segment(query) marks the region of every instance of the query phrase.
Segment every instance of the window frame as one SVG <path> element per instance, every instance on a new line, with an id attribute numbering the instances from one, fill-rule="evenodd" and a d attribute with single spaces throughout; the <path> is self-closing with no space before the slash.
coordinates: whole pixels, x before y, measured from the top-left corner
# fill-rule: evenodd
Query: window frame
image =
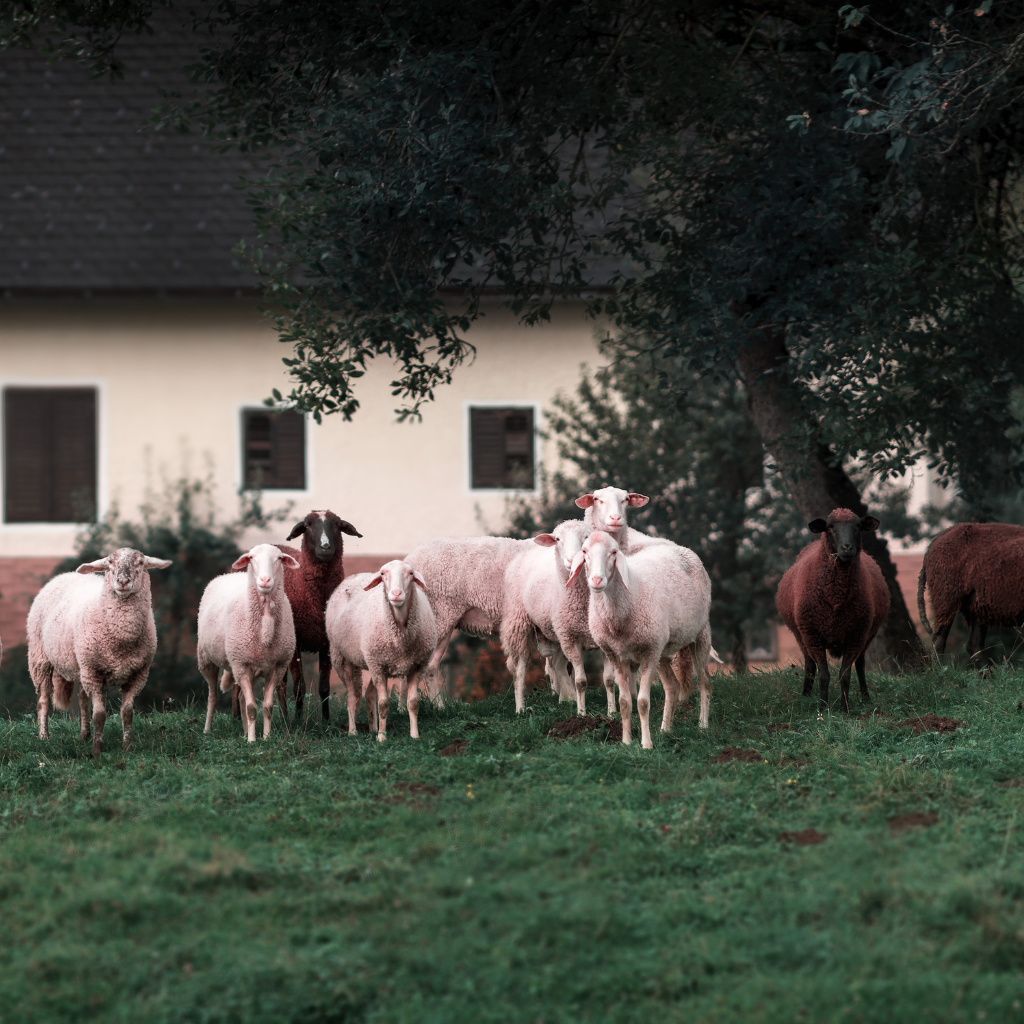
<path id="1" fill-rule="evenodd" d="M 538 496 L 541 492 L 542 447 L 539 429 L 541 418 L 542 403 L 535 400 L 500 399 L 502 400 L 464 400 L 462 412 L 462 448 L 464 493 L 469 496 L 496 495 L 504 497 L 522 495 Z M 530 488 L 501 488 L 493 487 L 477 488 L 473 487 L 472 445 L 472 416 L 470 411 L 474 409 L 531 409 L 533 413 L 533 450 L 534 486 Z"/>
<path id="2" fill-rule="evenodd" d="M 67 377 L 52 378 L 32 377 L 2 377 L 0 381 L 0 403 L 6 389 L 91 389 L 95 391 L 96 409 L 96 522 L 101 521 L 108 512 L 107 489 L 108 472 L 107 455 L 107 383 L 103 378 Z M 69 528 L 77 529 L 81 524 L 74 521 L 7 522 L 4 518 L 4 511 L 6 507 L 5 472 L 0 472 L 0 532 L 11 534 L 45 531 L 65 534 Z M 6 417 L 0 414 L 0 459 L 6 459 Z"/>
<path id="3" fill-rule="evenodd" d="M 267 407 L 262 399 L 246 401 L 236 402 L 234 411 L 235 461 L 235 482 L 237 491 L 248 494 L 256 493 L 255 489 L 246 486 L 245 471 L 245 411 L 273 412 L 278 411 L 295 411 L 291 405 Z M 260 493 L 299 498 L 310 494 L 314 488 L 313 483 L 312 432 L 310 428 L 312 417 L 307 413 L 302 413 L 304 424 L 303 450 L 305 467 L 305 486 L 301 488 L 266 488 Z"/>

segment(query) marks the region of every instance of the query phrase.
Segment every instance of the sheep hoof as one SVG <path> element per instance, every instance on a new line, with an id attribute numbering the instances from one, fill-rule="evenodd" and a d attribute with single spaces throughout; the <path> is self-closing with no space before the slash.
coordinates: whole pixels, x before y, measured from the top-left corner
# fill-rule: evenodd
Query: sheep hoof
<path id="1" fill-rule="evenodd" d="M 384 733 L 378 733 L 377 736 L 377 741 L 380 742 L 384 742 L 386 739 L 386 734 Z"/>

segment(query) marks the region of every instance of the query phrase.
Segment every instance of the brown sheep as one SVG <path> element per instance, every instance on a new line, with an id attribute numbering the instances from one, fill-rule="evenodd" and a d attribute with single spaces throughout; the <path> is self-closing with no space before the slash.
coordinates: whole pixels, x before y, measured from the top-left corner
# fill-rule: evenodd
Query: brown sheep
<path id="1" fill-rule="evenodd" d="M 941 656 L 957 612 L 962 613 L 969 627 L 968 653 L 977 667 L 984 667 L 988 661 L 983 650 L 988 626 L 1024 626 L 1024 527 L 1005 524 L 964 523 L 953 526 L 936 537 L 926 552 L 918 582 L 918 605 L 922 624 L 927 632 L 934 635 L 935 652 Z M 927 616 L 925 601 L 926 585 L 930 594 L 934 619 L 934 630 Z"/>
<path id="2" fill-rule="evenodd" d="M 821 539 L 806 546 L 779 583 L 776 602 L 780 616 L 796 638 L 805 659 L 803 695 L 811 694 L 816 670 L 820 673 L 820 706 L 823 712 L 827 706 L 830 677 L 826 654 L 842 658 L 840 677 L 843 710 L 849 712 L 849 688 L 851 669 L 855 664 L 862 698 L 869 699 L 865 678 L 864 657 L 867 648 L 888 615 L 890 603 L 889 593 L 877 563 L 862 550 L 861 532 L 877 530 L 880 521 L 871 516 L 860 517 L 848 509 L 835 509 L 826 520 L 816 519 L 807 525 L 810 532 L 823 534 Z"/>

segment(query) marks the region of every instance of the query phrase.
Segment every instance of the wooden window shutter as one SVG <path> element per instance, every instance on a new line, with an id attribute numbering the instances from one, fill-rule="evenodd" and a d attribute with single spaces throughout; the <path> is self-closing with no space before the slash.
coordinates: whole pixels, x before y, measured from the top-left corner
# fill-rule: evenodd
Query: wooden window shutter
<path id="1" fill-rule="evenodd" d="M 470 409 L 470 424 L 471 472 L 473 488 L 533 489 L 535 485 L 534 444 L 534 410 L 530 408 L 485 408 L 475 407 Z"/>
<path id="2" fill-rule="evenodd" d="M 4 518 L 6 522 L 94 522 L 96 514 L 96 391 L 90 388 L 7 388 L 4 394 Z"/>
<path id="3" fill-rule="evenodd" d="M 255 489 L 304 489 L 306 485 L 305 476 L 305 418 L 301 413 L 290 411 L 275 412 L 263 409 L 248 409 L 243 411 L 243 454 L 245 487 Z"/>

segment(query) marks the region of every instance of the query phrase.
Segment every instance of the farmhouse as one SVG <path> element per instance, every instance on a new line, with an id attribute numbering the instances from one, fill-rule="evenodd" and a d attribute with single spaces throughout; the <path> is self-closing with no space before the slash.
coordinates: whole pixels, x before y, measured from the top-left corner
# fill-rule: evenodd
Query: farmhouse
<path id="1" fill-rule="evenodd" d="M 598 364 L 597 325 L 586 317 L 582 301 L 559 303 L 548 324 L 526 329 L 494 298 L 468 336 L 477 353 L 417 422 L 397 422 L 388 364 L 372 365 L 356 392 L 363 406 L 352 423 L 330 416 L 320 424 L 293 411 L 272 416 L 263 402 L 275 387 L 287 391 L 285 350 L 261 308 L 254 277 L 235 246 L 252 235 L 251 218 L 238 178 L 258 170 L 248 156 L 217 151 L 197 136 L 138 130 L 165 90 L 187 92 L 188 39 L 161 32 L 124 41 L 125 80 L 94 80 L 85 68 L 18 51 L 0 54 L 0 296 L 0 374 L 3 469 L 0 485 L 0 634 L 6 646 L 22 642 L 28 602 L 59 560 L 72 553 L 78 524 L 117 508 L 128 518 L 170 479 L 211 477 L 220 519 L 236 515 L 239 491 L 260 486 L 268 509 L 291 503 L 299 515 L 312 508 L 331 508 L 356 525 L 364 537 L 345 540 L 348 570 L 374 569 L 434 534 L 481 534 L 500 527 L 509 496 L 537 490 L 541 468 L 554 468 L 555 450 L 536 433 L 553 396 L 576 386 L 582 364 Z M 796 649 L 791 637 L 773 632 L 752 639 L 752 659 L 789 661 Z M 910 606 L 920 553 L 896 555 Z M 245 540 L 284 539 L 255 534 Z"/>

